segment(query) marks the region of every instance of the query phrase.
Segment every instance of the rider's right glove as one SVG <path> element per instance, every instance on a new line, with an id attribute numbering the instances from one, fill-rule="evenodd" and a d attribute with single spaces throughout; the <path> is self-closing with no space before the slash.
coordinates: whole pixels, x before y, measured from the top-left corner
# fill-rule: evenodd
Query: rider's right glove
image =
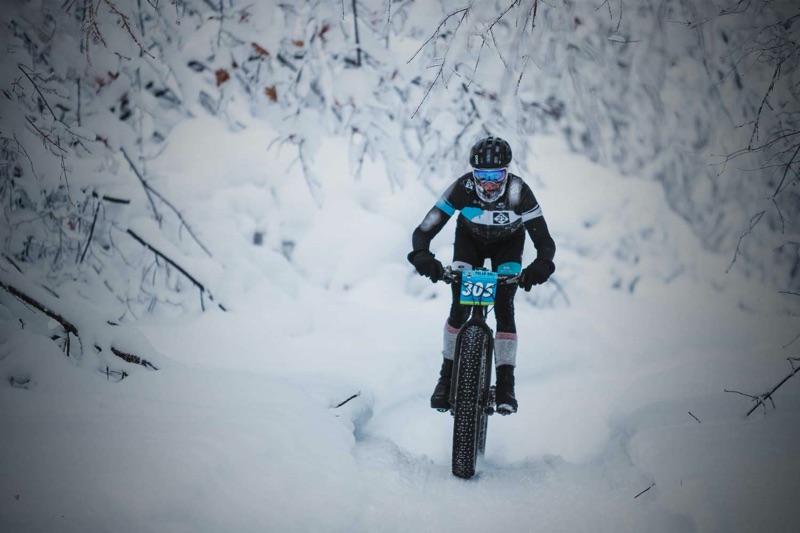
<path id="1" fill-rule="evenodd" d="M 408 261 L 413 264 L 418 273 L 423 276 L 429 277 L 433 283 L 439 281 L 443 278 L 444 270 L 442 263 L 428 250 L 415 250 L 408 254 Z"/>
<path id="2" fill-rule="evenodd" d="M 527 267 L 521 273 L 518 283 L 526 292 L 530 290 L 533 285 L 538 285 L 547 281 L 550 276 L 555 270 L 555 266 L 553 262 L 549 260 L 541 258 L 537 258 Z"/>

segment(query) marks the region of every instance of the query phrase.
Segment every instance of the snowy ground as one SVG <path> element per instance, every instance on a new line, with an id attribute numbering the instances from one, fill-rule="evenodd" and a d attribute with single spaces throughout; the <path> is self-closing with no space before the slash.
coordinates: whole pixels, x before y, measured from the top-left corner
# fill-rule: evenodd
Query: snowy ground
<path id="1" fill-rule="evenodd" d="M 723 389 L 765 393 L 790 371 L 784 358 L 796 355 L 798 344 L 782 349 L 797 333 L 797 321 L 778 314 L 774 292 L 723 272 L 731 259 L 703 253 L 682 221 L 668 210 L 657 185 L 617 177 L 569 153 L 558 140 L 534 138 L 531 182 L 558 244 L 556 283 L 517 298 L 519 414 L 490 419 L 487 453 L 475 478 L 466 482 L 449 474 L 451 418 L 427 408 L 438 370 L 441 332 L 448 305 L 448 288 L 417 277 L 405 261 L 412 230 L 436 198 L 413 179 L 392 195 L 380 167 L 366 169 L 360 182 L 348 178 L 338 140 L 327 141 L 316 163 L 326 177 L 323 208 L 316 209 L 298 172 L 274 176 L 266 169 L 283 168 L 265 155 L 264 142 L 189 123 L 174 131 L 171 146 L 151 173 L 161 175 L 160 190 L 180 205 L 221 262 L 213 286 L 228 308 L 180 318 L 153 315 L 140 328 L 165 361 L 158 372 L 137 371 L 116 385 L 66 358 L 49 339 L 20 329 L 0 300 L 0 531 L 124 532 L 273 531 L 652 531 L 795 531 L 800 523 L 800 470 L 794 456 L 800 435 L 800 382 L 790 381 L 774 395 L 776 405 L 745 418 L 751 400 Z M 199 131 L 206 132 L 239 168 L 215 168 L 213 156 L 177 150 Z M 433 243 L 438 257 L 449 258 L 453 221 Z M 265 246 L 252 246 L 252 232 L 265 230 Z M 279 251 L 283 241 L 296 242 L 287 260 Z M 5 386 L 20 375 L 31 378 L 25 386 Z"/>

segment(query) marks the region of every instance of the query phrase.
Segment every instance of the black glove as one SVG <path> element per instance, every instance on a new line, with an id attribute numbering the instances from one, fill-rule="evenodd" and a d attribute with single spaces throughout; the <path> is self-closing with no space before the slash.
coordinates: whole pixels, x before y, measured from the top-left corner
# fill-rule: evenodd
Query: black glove
<path id="1" fill-rule="evenodd" d="M 533 285 L 538 285 L 547 281 L 550 276 L 555 270 L 555 266 L 553 262 L 547 259 L 537 258 L 527 267 L 521 273 L 518 283 L 526 292 L 530 290 Z"/>
<path id="2" fill-rule="evenodd" d="M 439 281 L 443 278 L 444 270 L 442 263 L 428 250 L 416 250 L 408 253 L 408 260 L 412 263 L 419 274 L 430 278 L 433 283 Z"/>

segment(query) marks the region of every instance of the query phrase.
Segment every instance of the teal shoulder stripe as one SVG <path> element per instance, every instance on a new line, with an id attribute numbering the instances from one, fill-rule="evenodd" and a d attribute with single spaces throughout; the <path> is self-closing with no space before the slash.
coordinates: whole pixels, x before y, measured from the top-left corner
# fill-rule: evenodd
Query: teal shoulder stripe
<path id="1" fill-rule="evenodd" d="M 468 219 L 468 220 L 472 220 L 481 216 L 485 212 L 481 209 L 476 207 L 466 207 L 461 210 L 462 215 Z"/>
<path id="2" fill-rule="evenodd" d="M 444 197 L 440 197 L 440 199 L 436 202 L 435 207 L 439 208 L 442 211 L 449 216 L 451 216 L 455 213 L 455 209 L 453 205 L 448 202 Z"/>

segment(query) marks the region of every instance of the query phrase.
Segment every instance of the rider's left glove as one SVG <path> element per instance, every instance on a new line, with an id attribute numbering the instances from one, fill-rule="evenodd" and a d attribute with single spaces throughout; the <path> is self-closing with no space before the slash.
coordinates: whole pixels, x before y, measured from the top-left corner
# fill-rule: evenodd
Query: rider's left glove
<path id="1" fill-rule="evenodd" d="M 555 270 L 555 266 L 553 262 L 549 260 L 541 258 L 537 258 L 527 267 L 522 272 L 518 282 L 519 286 L 529 292 L 533 285 L 538 285 L 547 281 L 550 276 Z"/>
<path id="2" fill-rule="evenodd" d="M 444 270 L 442 263 L 428 250 L 415 250 L 408 254 L 408 261 L 413 264 L 418 273 L 423 276 L 429 277 L 433 283 L 439 281 L 443 278 Z"/>

